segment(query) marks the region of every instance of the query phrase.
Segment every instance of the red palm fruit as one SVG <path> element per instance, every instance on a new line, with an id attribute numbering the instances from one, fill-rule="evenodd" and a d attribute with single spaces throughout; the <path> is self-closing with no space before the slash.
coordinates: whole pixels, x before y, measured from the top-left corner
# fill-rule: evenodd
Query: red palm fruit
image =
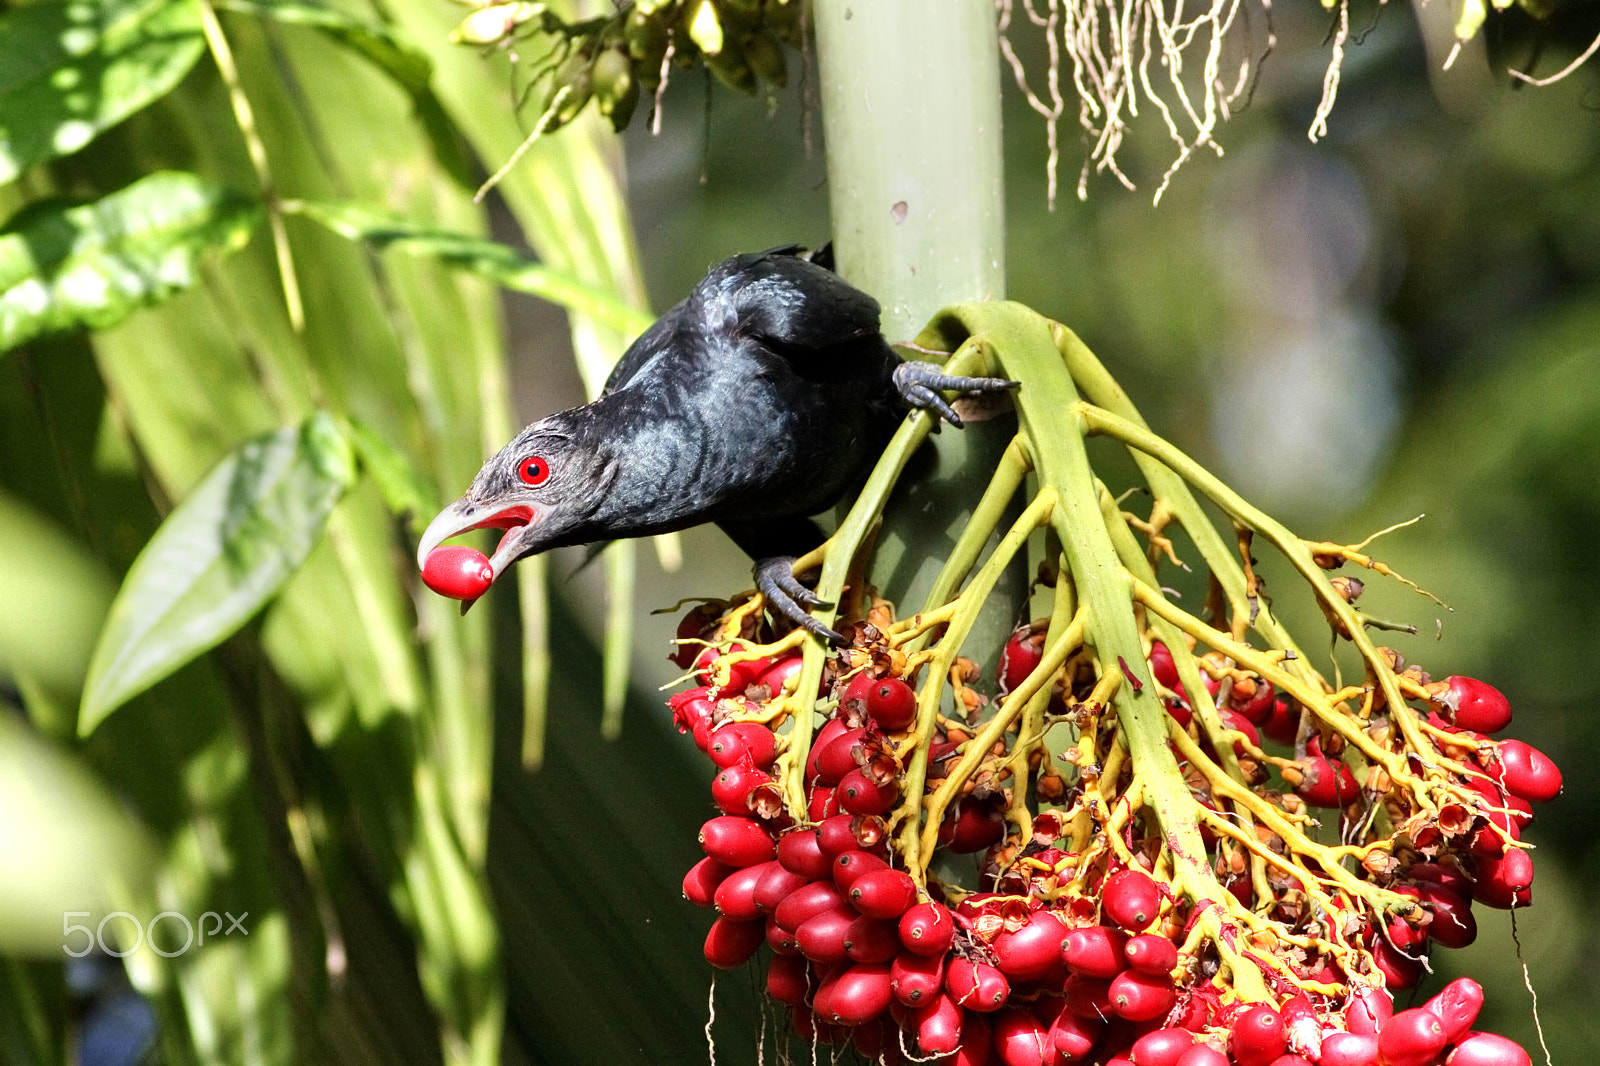
<path id="1" fill-rule="evenodd" d="M 848 893 L 857 878 L 874 870 L 887 870 L 888 866 L 885 860 L 858 848 L 842 851 L 834 857 L 831 865 L 832 877 L 837 888 L 843 893 Z"/>
<path id="2" fill-rule="evenodd" d="M 891 966 L 891 991 L 897 1001 L 909 1007 L 920 1007 L 929 1003 L 943 991 L 945 980 L 945 956 L 924 956 L 902 950 L 893 960 Z"/>
<path id="3" fill-rule="evenodd" d="M 1401 990 L 1415 987 L 1422 978 L 1425 968 L 1422 960 L 1406 954 L 1379 939 L 1373 946 L 1372 955 L 1378 971 L 1384 977 L 1387 987 L 1392 990 Z"/>
<path id="4" fill-rule="evenodd" d="M 820 880 L 831 877 L 831 857 L 823 852 L 815 832 L 810 830 L 800 830 L 787 833 L 778 839 L 775 850 L 777 860 L 787 870 L 810 881 Z"/>
<path id="5" fill-rule="evenodd" d="M 720 917 L 713 922 L 704 943 L 703 954 L 707 961 L 715 967 L 722 969 L 736 968 L 751 958 L 765 939 L 765 922 L 761 920 L 741 921 Z"/>
<path id="6" fill-rule="evenodd" d="M 1126 960 L 1130 968 L 1139 972 L 1154 975 L 1168 974 L 1177 964 L 1177 949 L 1173 941 L 1159 934 L 1142 934 L 1129 938 L 1123 949 Z"/>
<path id="7" fill-rule="evenodd" d="M 902 945 L 910 952 L 917 955 L 942 957 L 949 950 L 954 934 L 954 921 L 949 911 L 942 903 L 931 901 L 912 905 L 900 919 L 898 930 Z"/>
<path id="8" fill-rule="evenodd" d="M 1287 1036 L 1282 1016 L 1267 1003 L 1256 1003 L 1239 1012 L 1232 1022 L 1230 1037 L 1230 1051 L 1237 1066 L 1265 1066 L 1287 1050 Z"/>
<path id="9" fill-rule="evenodd" d="M 1520 840 L 1521 829 L 1533 819 L 1533 809 L 1528 801 L 1510 792 L 1491 781 L 1481 778 L 1472 778 L 1466 784 L 1482 798 L 1483 814 L 1487 821 L 1498 827 L 1514 840 Z M 1498 854 L 1504 844 L 1498 834 L 1484 834 L 1495 842 L 1492 853 Z"/>
<path id="10" fill-rule="evenodd" d="M 725 685 L 717 686 L 715 679 L 718 663 L 727 656 L 747 650 L 747 645 L 741 642 L 734 642 L 726 648 L 707 647 L 702 650 L 695 660 L 694 665 L 700 683 L 714 687 L 716 696 L 735 696 L 740 694 L 766 670 L 771 667 L 771 661 L 767 658 L 734 661 L 728 664 L 729 680 Z"/>
<path id="11" fill-rule="evenodd" d="M 1176 1003 L 1176 994 L 1169 974 L 1153 975 L 1141 973 L 1130 969 L 1122 972 L 1111 980 L 1109 990 L 1110 1007 L 1121 1018 L 1136 1022 L 1146 1022 L 1165 1016 Z"/>
<path id="12" fill-rule="evenodd" d="M 1384 920 L 1384 934 L 1390 945 L 1409 955 L 1419 955 L 1424 948 L 1428 937 L 1427 929 L 1421 924 L 1412 924 L 1407 919 L 1394 915 L 1385 915 Z M 1414 900 L 1420 899 L 1420 890 L 1414 886 L 1402 883 L 1391 886 L 1392 891 Z M 1413 920 L 1420 921 L 1421 915 L 1414 912 Z"/>
<path id="13" fill-rule="evenodd" d="M 1531 1058 L 1522 1047 L 1510 1039 L 1491 1033 L 1472 1032 L 1463 1037 L 1445 1059 L 1445 1066 L 1531 1066 Z"/>
<path id="14" fill-rule="evenodd" d="M 813 736 L 808 754 L 806 768 L 806 781 L 815 782 L 819 777 L 817 762 L 820 752 L 835 738 L 850 728 L 849 724 L 841 718 L 835 718 L 827 721 Z"/>
<path id="15" fill-rule="evenodd" d="M 1132 932 L 1141 932 L 1149 927 L 1159 915 L 1163 896 L 1154 880 L 1141 870 L 1130 868 L 1119 871 L 1107 879 L 1102 890 L 1102 904 L 1104 913 L 1119 925 Z"/>
<path id="16" fill-rule="evenodd" d="M 916 694 L 909 684 L 896 677 L 873 678 L 866 674 L 859 674 L 847 685 L 842 699 L 846 704 L 858 700 L 867 717 L 871 718 L 882 731 L 894 733 L 904 731 L 913 723 L 916 713 Z"/>
<path id="17" fill-rule="evenodd" d="M 717 766 L 725 768 L 743 763 L 763 769 L 771 765 L 777 757 L 776 737 L 768 727 L 758 722 L 727 722 L 711 732 L 707 753 Z"/>
<path id="18" fill-rule="evenodd" d="M 836 783 L 847 774 L 857 769 L 858 765 L 853 753 L 856 747 L 861 744 L 866 731 L 863 727 L 841 731 L 816 752 L 816 777 L 825 783 Z"/>
<path id="19" fill-rule="evenodd" d="M 1508 849 L 1502 856 L 1479 856 L 1476 861 L 1477 880 L 1474 886 L 1473 897 L 1477 902 L 1502 909 L 1531 905 L 1531 886 L 1533 879 L 1533 865 L 1531 857 L 1524 849 Z"/>
<path id="20" fill-rule="evenodd" d="M 758 678 L 756 684 L 765 689 L 767 700 L 792 693 L 796 684 L 796 679 L 803 667 L 803 657 L 796 652 L 780 658 Z"/>
<path id="21" fill-rule="evenodd" d="M 1438 884 L 1422 883 L 1419 887 L 1421 897 L 1428 907 L 1433 918 L 1426 927 L 1429 937 L 1445 947 L 1459 949 L 1470 945 L 1476 938 L 1477 928 L 1469 900 Z"/>
<path id="22" fill-rule="evenodd" d="M 895 806 L 900 794 L 899 786 L 893 779 L 881 784 L 873 780 L 858 768 L 845 775 L 835 790 L 842 810 L 854 815 L 884 815 Z"/>
<path id="23" fill-rule="evenodd" d="M 822 822 L 841 814 L 835 788 L 817 786 L 809 789 L 807 800 L 807 819 L 812 822 Z"/>
<path id="24" fill-rule="evenodd" d="M 450 598 L 470 602 L 481 596 L 494 581 L 495 575 L 487 557 L 475 549 L 465 545 L 444 545 L 433 549 L 426 558 L 421 574 L 424 584 L 437 594 Z"/>
<path id="25" fill-rule="evenodd" d="M 1352 990 L 1345 1012 L 1345 1027 L 1349 1032 L 1357 1034 L 1376 1034 L 1393 1015 L 1393 998 L 1386 990 L 1372 986 L 1361 986 Z"/>
<path id="26" fill-rule="evenodd" d="M 751 813 L 750 792 L 758 786 L 773 781 L 772 777 L 764 771 L 749 765 L 737 765 L 720 770 L 711 784 L 711 793 L 713 800 L 724 813 L 732 815 L 747 815 Z"/>
<path id="27" fill-rule="evenodd" d="M 901 948 L 894 923 L 863 916 L 855 919 L 846 932 L 846 955 L 851 961 L 859 963 L 887 963 L 899 953 Z"/>
<path id="28" fill-rule="evenodd" d="M 787 930 L 780 926 L 772 916 L 766 920 L 766 942 L 775 955 L 794 956 L 799 956 L 798 944 L 791 930 Z"/>
<path id="29" fill-rule="evenodd" d="M 992 1028 L 987 1014 L 966 1010 L 964 1014 L 960 1038 L 960 1045 L 950 1061 L 950 1066 L 990 1066 L 993 1056 Z"/>
<path id="30" fill-rule="evenodd" d="M 1111 980 L 1102 978 L 1090 977 L 1080 974 L 1069 974 L 1064 980 L 1062 990 L 1066 1010 L 1083 1017 L 1107 1019 L 1113 1015 L 1110 990 Z"/>
<path id="31" fill-rule="evenodd" d="M 696 863 L 685 876 L 682 885 L 683 896 L 690 902 L 699 907 L 710 907 L 714 905 L 714 894 L 717 888 L 728 875 L 733 872 L 733 868 L 708 856 Z"/>
<path id="32" fill-rule="evenodd" d="M 1376 1033 L 1359 1034 L 1348 1032 L 1333 1032 L 1322 1038 L 1320 1066 L 1376 1066 L 1378 1057 L 1378 1038 Z"/>
<path id="33" fill-rule="evenodd" d="M 1083 1061 L 1088 1058 L 1105 1027 L 1104 1021 L 1099 1018 L 1082 1017 L 1069 1009 L 1062 1009 L 1050 1027 L 1050 1037 L 1057 1054 L 1069 1062 Z"/>
<path id="34" fill-rule="evenodd" d="M 844 1026 L 859 1026 L 885 1012 L 890 1003 L 889 968 L 886 963 L 863 963 L 852 966 L 835 980 L 828 1006 L 830 1019 Z"/>
<path id="35" fill-rule="evenodd" d="M 946 970 L 945 989 L 955 1002 L 970 1012 L 992 1012 L 1004 1005 L 1010 994 L 1009 982 L 1001 971 L 986 963 L 958 957 L 950 961 Z"/>
<path id="36" fill-rule="evenodd" d="M 1147 1033 L 1137 1039 L 1133 1045 L 1131 1059 L 1137 1066 L 1174 1066 L 1181 1055 L 1194 1045 L 1193 1034 L 1182 1028 L 1160 1028 Z"/>
<path id="37" fill-rule="evenodd" d="M 939 1055 L 953 1053 L 961 1041 L 961 1031 L 965 1012 L 947 995 L 938 992 L 928 1004 L 918 1008 L 912 1017 L 914 1031 L 920 1049 L 927 1055 Z"/>
<path id="38" fill-rule="evenodd" d="M 1279 1012 L 1283 1019 L 1288 1048 L 1292 1052 L 1314 1059 L 1320 1054 L 1322 1026 L 1320 1018 L 1307 995 L 1301 991 L 1280 1004 Z"/>
<path id="39" fill-rule="evenodd" d="M 1236 682 L 1232 708 L 1255 725 L 1260 726 L 1266 722 L 1271 715 L 1276 693 L 1271 683 L 1262 678 L 1251 679 L 1255 690 L 1247 697 L 1240 696 L 1240 685 Z"/>
<path id="40" fill-rule="evenodd" d="M 1338 808 L 1359 797 L 1360 789 L 1349 767 L 1342 760 L 1330 759 L 1319 751 L 1314 754 L 1308 751 L 1307 758 L 1299 764 L 1303 779 L 1295 787 L 1295 792 L 1311 806 L 1325 808 Z"/>
<path id="41" fill-rule="evenodd" d="M 855 1051 L 865 1060 L 873 1063 L 894 1061 L 889 1058 L 891 1052 L 898 1052 L 900 1026 L 887 1014 L 882 1014 L 850 1030 L 850 1041 Z"/>
<path id="42" fill-rule="evenodd" d="M 792 892 L 779 903 L 774 912 L 773 916 L 778 925 L 792 932 L 796 931 L 803 922 L 823 911 L 831 910 L 848 914 L 853 917 L 855 912 L 849 906 L 842 893 L 830 882 L 818 881 L 803 886 Z"/>
<path id="43" fill-rule="evenodd" d="M 997 679 L 1002 693 L 1009 693 L 1019 687 L 1042 659 L 1042 644 L 1047 624 L 1044 620 L 1016 627 L 1003 649 L 997 666 Z"/>
<path id="44" fill-rule="evenodd" d="M 1230 1066 L 1229 1057 L 1206 1043 L 1196 1043 L 1179 1057 L 1174 1066 Z"/>
<path id="45" fill-rule="evenodd" d="M 676 639 L 685 643 L 675 643 L 673 652 L 667 658 L 681 669 L 688 670 L 703 647 L 697 642 L 708 637 L 715 622 L 722 612 L 722 607 L 711 603 L 702 603 L 693 608 L 680 619 L 676 632 Z"/>
<path id="46" fill-rule="evenodd" d="M 1309 1060 L 1299 1054 L 1286 1053 L 1277 1057 L 1270 1062 L 1269 1066 L 1314 1066 Z"/>
<path id="47" fill-rule="evenodd" d="M 1127 941 L 1127 934 L 1107 926 L 1089 926 L 1069 930 L 1065 938 L 1062 957 L 1068 968 L 1077 974 L 1109 980 L 1125 968 L 1124 946 Z"/>
<path id="48" fill-rule="evenodd" d="M 1487 683 L 1471 678 L 1454 675 L 1445 679 L 1447 690 L 1434 700 L 1442 706 L 1444 718 L 1453 725 L 1487 734 L 1496 732 L 1506 727 L 1512 719 L 1512 709 L 1503 694 Z"/>
<path id="49" fill-rule="evenodd" d="M 852 826 L 853 816 L 841 813 L 822 820 L 817 826 L 815 832 L 821 851 L 828 857 L 830 863 L 828 876 L 832 876 L 832 860 L 842 852 L 861 849 Z"/>
<path id="50" fill-rule="evenodd" d="M 1260 725 L 1266 736 L 1280 744 L 1293 745 L 1297 738 L 1302 715 L 1300 707 L 1292 702 L 1280 696 L 1274 699 L 1270 710 L 1266 718 Z"/>
<path id="51" fill-rule="evenodd" d="M 1437 1015 L 1425 1009 L 1415 1008 L 1397 1013 L 1378 1033 L 1379 1060 L 1387 1066 L 1425 1066 L 1443 1050 L 1447 1042 L 1443 1024 Z"/>
<path id="52" fill-rule="evenodd" d="M 735 870 L 722 880 L 714 893 L 714 905 L 722 916 L 738 921 L 752 921 L 765 916 L 763 911 L 754 902 L 754 890 L 769 869 L 769 862 Z"/>
<path id="53" fill-rule="evenodd" d="M 1064 939 L 1067 931 L 1061 920 L 1049 911 L 1038 910 L 1031 915 L 1026 924 L 1015 930 L 1000 933 L 994 940 L 992 946 L 999 968 L 1010 978 L 1016 980 L 1029 980 L 1041 977 L 1061 964 Z"/>
<path id="54" fill-rule="evenodd" d="M 1463 899 L 1470 898 L 1473 881 L 1458 870 L 1435 863 L 1412 863 L 1406 870 L 1406 877 L 1420 883 L 1438 884 Z"/>
<path id="55" fill-rule="evenodd" d="M 1047 1066 L 1055 1060 L 1056 1053 L 1049 1030 L 1030 1011 L 1014 1008 L 1007 1008 L 996 1015 L 992 1027 L 992 1038 L 997 1052 L 1005 1066 Z"/>
<path id="56" fill-rule="evenodd" d="M 715 709 L 715 703 L 709 696 L 709 689 L 702 686 L 675 694 L 668 699 L 668 703 L 673 712 L 673 721 L 680 734 L 694 730 L 703 720 L 709 730 L 709 720 Z"/>
<path id="57" fill-rule="evenodd" d="M 795 931 L 797 947 L 802 955 L 816 963 L 837 963 L 847 960 L 847 939 L 850 927 L 857 917 L 846 908 L 842 910 L 824 910 L 805 920 Z"/>
<path id="58" fill-rule="evenodd" d="M 1544 753 L 1520 740 L 1509 739 L 1497 742 L 1495 754 L 1499 769 L 1491 768 L 1491 773 L 1502 781 L 1507 792 L 1533 803 L 1542 803 L 1555 799 L 1562 791 L 1562 775 L 1555 763 Z"/>
<path id="59" fill-rule="evenodd" d="M 848 891 L 849 900 L 862 914 L 879 919 L 899 920 L 916 901 L 917 887 L 911 876 L 900 870 L 882 869 L 866 872 L 854 878 Z"/>
<path id="60" fill-rule="evenodd" d="M 809 991 L 810 977 L 809 963 L 803 957 L 796 955 L 775 955 L 768 963 L 766 988 L 769 995 L 775 1000 L 792 1006 L 803 1004 Z"/>
<path id="61" fill-rule="evenodd" d="M 746 867 L 767 861 L 775 856 L 775 845 L 765 826 L 755 819 L 734 815 L 723 815 L 709 820 L 703 824 L 698 839 L 706 854 L 731 867 Z"/>
<path id="62" fill-rule="evenodd" d="M 1171 652 L 1161 641 L 1154 641 L 1148 658 L 1154 678 L 1162 685 L 1171 690 L 1176 690 L 1179 682 L 1179 675 Z"/>
<path id="63" fill-rule="evenodd" d="M 1448 984 L 1424 1004 L 1424 1008 L 1438 1016 L 1443 1025 L 1446 1043 L 1454 1042 L 1469 1030 L 1476 1019 L 1484 1001 L 1483 989 L 1477 982 L 1468 977 L 1461 977 Z"/>
<path id="64" fill-rule="evenodd" d="M 1181 727 L 1187 729 L 1193 720 L 1192 710 L 1186 705 L 1178 701 L 1169 699 L 1164 701 L 1164 706 L 1167 714 L 1173 718 Z"/>
<path id="65" fill-rule="evenodd" d="M 939 841 L 956 853 L 970 853 L 980 851 L 999 841 L 1005 834 L 1005 822 L 1002 812 L 996 804 L 969 796 L 962 800 L 953 814 L 947 815 L 939 830 Z"/>
<path id="66" fill-rule="evenodd" d="M 1226 728 L 1243 733 L 1252 745 L 1259 749 L 1262 743 L 1260 731 L 1255 724 L 1231 708 L 1224 708 L 1218 713 Z M 1245 749 L 1240 742 L 1235 741 L 1234 747 L 1235 754 L 1241 756 L 1245 755 Z"/>

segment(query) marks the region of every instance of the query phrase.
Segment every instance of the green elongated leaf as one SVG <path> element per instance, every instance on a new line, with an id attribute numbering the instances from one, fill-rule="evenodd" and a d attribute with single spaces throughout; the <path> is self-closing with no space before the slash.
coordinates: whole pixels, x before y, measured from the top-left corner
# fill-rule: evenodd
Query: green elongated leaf
<path id="1" fill-rule="evenodd" d="M 398 516 L 405 516 L 416 529 L 427 517 L 427 513 L 435 504 L 438 494 L 406 456 L 365 423 L 352 420 L 346 428 L 347 436 L 355 450 L 363 472 L 371 476 L 390 512 Z"/>
<path id="2" fill-rule="evenodd" d="M 357 204 L 323 201 L 294 204 L 293 209 L 347 238 L 383 248 L 393 246 L 484 276 L 506 287 L 540 297 L 630 335 L 641 333 L 654 319 L 618 299 L 613 293 L 541 264 L 507 245 L 473 235 L 420 228 L 398 215 Z"/>
<path id="3" fill-rule="evenodd" d="M 320 540 L 332 509 L 355 478 L 354 454 L 332 418 L 320 412 L 298 427 L 287 427 L 245 443 L 213 469 L 166 520 L 135 561 L 115 599 L 91 661 L 79 718 L 79 735 L 87 735 L 124 702 L 231 635 L 281 589 Z"/>
<path id="4" fill-rule="evenodd" d="M 44 333 L 84 326 L 102 328 L 193 284 L 198 257 L 209 248 L 231 253 L 245 243 L 259 215 L 259 207 L 243 197 L 183 172 L 158 172 L 92 204 L 71 207 L 54 202 L 31 204 L 0 229 L 0 353 Z"/>
<path id="5" fill-rule="evenodd" d="M 169 92 L 205 50 L 197 0 L 47 0 L 15 7 L 0 16 L 0 182 L 9 181 L 31 163 L 77 151 L 104 130 Z"/>
<path id="6" fill-rule="evenodd" d="M 440 163 L 462 186 L 471 187 L 474 182 L 464 150 L 431 85 L 433 65 L 429 57 L 387 23 L 360 18 L 344 11 L 305 0 L 225 0 L 218 5 L 227 10 L 259 18 L 269 18 L 283 24 L 315 29 L 366 59 L 393 79 L 407 93 Z"/>

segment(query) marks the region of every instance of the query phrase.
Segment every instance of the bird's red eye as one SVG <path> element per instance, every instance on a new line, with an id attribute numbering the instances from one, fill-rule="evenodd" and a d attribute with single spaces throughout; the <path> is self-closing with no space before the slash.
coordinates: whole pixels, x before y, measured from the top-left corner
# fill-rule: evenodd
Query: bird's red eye
<path id="1" fill-rule="evenodd" d="M 529 486 L 538 486 L 545 482 L 550 475 L 550 469 L 546 460 L 538 456 L 527 456 L 520 461 L 517 469 L 520 479 Z"/>

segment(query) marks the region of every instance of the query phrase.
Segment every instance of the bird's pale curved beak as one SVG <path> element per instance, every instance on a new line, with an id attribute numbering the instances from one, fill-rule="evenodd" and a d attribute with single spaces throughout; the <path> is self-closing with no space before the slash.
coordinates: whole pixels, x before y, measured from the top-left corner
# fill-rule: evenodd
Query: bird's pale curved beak
<path id="1" fill-rule="evenodd" d="M 417 556 L 419 570 L 425 568 L 428 555 L 443 542 L 459 534 L 481 528 L 498 528 L 506 530 L 488 563 L 497 578 L 523 553 L 523 545 L 539 520 L 540 510 L 533 505 L 521 504 L 495 509 L 464 496 L 442 510 L 429 524 L 420 538 Z"/>

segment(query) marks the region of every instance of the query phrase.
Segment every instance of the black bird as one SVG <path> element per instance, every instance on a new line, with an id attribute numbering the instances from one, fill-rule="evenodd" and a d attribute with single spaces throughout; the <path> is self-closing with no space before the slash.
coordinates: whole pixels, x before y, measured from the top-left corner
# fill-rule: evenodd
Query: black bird
<path id="1" fill-rule="evenodd" d="M 843 639 L 806 613 L 821 601 L 792 575 L 793 558 L 820 543 L 821 535 L 807 517 L 831 507 L 866 474 L 909 407 L 930 409 L 959 428 L 961 420 L 936 390 L 1000 391 L 1016 384 L 1002 379 L 947 377 L 936 364 L 899 361 L 879 331 L 879 304 L 826 267 L 786 248 L 725 259 L 628 348 L 595 401 L 532 423 L 482 467 L 466 494 L 432 520 L 419 545 L 419 567 L 436 545 L 466 530 L 495 526 L 506 530 L 489 563 L 496 577 L 519 558 L 553 548 L 656 534 L 716 521 L 755 561 L 756 583 L 774 611 L 828 640 Z"/>

